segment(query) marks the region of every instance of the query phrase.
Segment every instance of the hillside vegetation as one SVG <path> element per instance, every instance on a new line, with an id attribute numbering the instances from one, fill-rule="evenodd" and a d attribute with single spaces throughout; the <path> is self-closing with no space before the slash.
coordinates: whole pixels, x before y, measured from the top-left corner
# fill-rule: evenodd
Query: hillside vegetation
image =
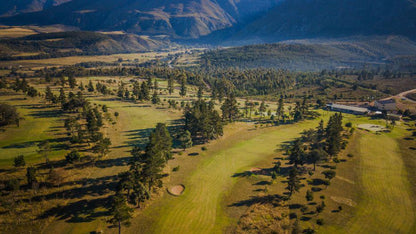
<path id="1" fill-rule="evenodd" d="M 219 67 L 238 67 L 243 68 L 270 67 L 293 70 L 312 70 L 331 69 L 343 67 L 361 67 L 365 65 L 375 66 L 386 63 L 388 59 L 394 59 L 405 55 L 414 56 L 416 53 L 416 43 L 406 38 L 398 36 L 380 36 L 376 37 L 361 37 L 334 39 L 310 40 L 298 40 L 288 41 L 272 44 L 251 45 L 247 46 L 216 50 L 207 52 L 201 56 L 202 64 L 206 66 Z"/>

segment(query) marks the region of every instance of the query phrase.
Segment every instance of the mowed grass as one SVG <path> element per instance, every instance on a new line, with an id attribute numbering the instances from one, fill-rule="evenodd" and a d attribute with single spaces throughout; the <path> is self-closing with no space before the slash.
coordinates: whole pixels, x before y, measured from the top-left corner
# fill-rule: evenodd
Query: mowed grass
<path id="1" fill-rule="evenodd" d="M 354 217 L 348 227 L 348 232 L 358 233 L 356 232 L 397 233 L 409 233 L 414 221 L 414 211 L 411 200 L 410 188 L 407 179 L 407 174 L 399 151 L 398 144 L 394 139 L 387 135 L 365 134 L 360 143 L 361 159 L 360 166 L 362 177 L 361 176 L 362 198 L 358 205 L 358 209 Z"/>
<path id="2" fill-rule="evenodd" d="M 304 129 L 314 127 L 318 121 L 308 121 L 294 125 L 287 125 L 278 127 L 274 127 L 266 130 L 255 130 L 259 133 L 250 134 L 248 129 L 247 132 L 240 132 L 235 136 L 238 140 L 233 139 L 219 140 L 217 145 L 213 144 L 206 153 L 202 153 L 199 157 L 204 157 L 201 161 L 194 165 L 195 170 L 190 175 L 185 177 L 182 183 L 185 185 L 186 189 L 184 195 L 180 197 L 165 197 L 144 212 L 143 216 L 147 218 L 146 223 L 153 217 L 153 223 L 147 227 L 148 230 L 144 229 L 140 220 L 129 230 L 133 233 L 140 227 L 144 234 L 149 232 L 160 233 L 217 233 L 222 232 L 229 223 L 229 219 L 225 213 L 222 201 L 223 197 L 238 179 L 232 176 L 237 173 L 249 170 L 251 166 L 273 154 L 278 145 L 295 137 Z M 226 141 L 236 142 L 230 145 Z"/>
<path id="3" fill-rule="evenodd" d="M 14 125 L 6 127 L 4 132 L 0 132 L 0 167 L 12 166 L 13 162 L 13 158 L 19 155 L 24 155 L 27 163 L 34 163 L 44 159 L 37 152 L 38 149 L 37 144 L 41 141 L 48 140 L 52 141 L 51 145 L 54 150 L 49 156 L 50 160 L 65 153 L 66 151 L 59 146 L 59 141 L 52 142 L 54 140 L 66 137 L 63 133 L 61 128 L 63 125 L 62 117 L 55 114 L 56 108 L 43 108 L 39 106 L 40 100 L 37 98 L 28 98 L 25 100 L 23 95 L 19 94 L 15 94 L 7 96 L 0 96 L 0 102 L 6 103 L 15 106 L 23 119 L 20 122 L 20 128 Z"/>

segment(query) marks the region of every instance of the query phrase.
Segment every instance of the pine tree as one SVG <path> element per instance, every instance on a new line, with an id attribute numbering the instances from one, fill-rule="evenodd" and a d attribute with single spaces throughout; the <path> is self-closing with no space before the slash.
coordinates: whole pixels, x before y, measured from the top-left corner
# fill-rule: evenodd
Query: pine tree
<path id="1" fill-rule="evenodd" d="M 49 86 L 46 87 L 45 95 L 45 99 L 50 102 L 52 102 L 52 101 L 54 97 L 54 96 Z"/>
<path id="2" fill-rule="evenodd" d="M 180 85 L 181 83 L 180 92 L 180 96 L 184 97 L 185 96 L 186 96 L 187 91 L 186 82 L 186 78 L 185 74 L 182 74 L 180 78 Z"/>
<path id="3" fill-rule="evenodd" d="M 76 84 L 76 80 L 74 76 L 71 74 L 70 76 L 69 74 L 68 81 L 70 88 L 73 88 L 71 89 L 75 88 Z"/>
<path id="4" fill-rule="evenodd" d="M 141 90 L 140 91 L 140 86 L 139 82 L 136 81 L 133 86 L 133 94 L 136 99 L 139 99 Z"/>
<path id="5" fill-rule="evenodd" d="M 294 164 L 296 168 L 299 165 L 303 165 L 303 164 L 305 161 L 305 153 L 303 149 L 303 145 L 300 139 L 296 139 L 298 140 L 295 140 L 290 150 L 289 160 L 291 164 Z"/>
<path id="6" fill-rule="evenodd" d="M 66 102 L 66 95 L 63 88 L 60 89 L 60 94 L 58 98 L 58 100 L 61 104 L 63 106 Z"/>
<path id="7" fill-rule="evenodd" d="M 311 190 L 307 190 L 306 195 L 305 197 L 308 202 L 313 201 L 314 197 L 313 199 L 313 192 Z"/>
<path id="8" fill-rule="evenodd" d="M 38 181 L 36 177 L 36 169 L 33 167 L 28 167 L 26 171 L 26 175 L 28 186 L 33 188 Z"/>
<path id="9" fill-rule="evenodd" d="M 298 171 L 296 167 L 292 167 L 289 172 L 288 182 L 288 186 L 287 188 L 289 191 L 289 196 L 290 198 L 293 193 L 294 192 L 298 192 L 301 184 L 298 175 Z"/>
<path id="10" fill-rule="evenodd" d="M 126 199 L 122 194 L 118 193 L 113 197 L 112 205 L 110 210 L 112 218 L 108 221 L 111 223 L 118 226 L 119 234 L 121 234 L 121 227 L 122 225 L 129 226 L 130 224 L 130 220 L 132 216 L 133 209 L 129 207 L 126 203 Z"/>
<path id="11" fill-rule="evenodd" d="M 147 80 L 147 85 L 149 89 L 149 90 L 153 89 L 153 82 L 151 77 L 149 76 Z"/>
<path id="12" fill-rule="evenodd" d="M 168 78 L 168 90 L 170 95 L 174 93 L 174 79 L 172 75 L 169 75 Z"/>
<path id="13" fill-rule="evenodd" d="M 88 93 L 89 92 L 94 92 L 94 87 L 91 80 L 90 80 L 87 86 Z"/>
<path id="14" fill-rule="evenodd" d="M 283 97 L 280 97 L 279 102 L 278 100 L 278 105 L 276 113 L 276 115 L 278 119 L 279 122 L 282 118 L 284 114 L 284 110 Z"/>
<path id="15" fill-rule="evenodd" d="M 152 103 L 155 104 L 159 104 L 160 102 L 160 98 L 159 98 L 156 90 L 155 90 L 152 96 Z"/>
<path id="16" fill-rule="evenodd" d="M 203 95 L 203 87 L 201 86 L 199 86 L 197 94 L 198 99 L 202 99 Z"/>
<path id="17" fill-rule="evenodd" d="M 188 148 L 192 147 L 193 144 L 191 134 L 188 130 L 184 130 L 186 131 L 183 131 L 179 138 L 179 140 L 181 143 L 181 145 L 184 151 L 187 147 Z"/>
<path id="18" fill-rule="evenodd" d="M 237 119 L 239 115 L 239 111 L 236 99 L 235 98 L 232 94 L 228 96 L 221 107 L 223 118 L 223 119 L 227 119 L 228 121 L 232 122 L 236 119 Z"/>
<path id="19" fill-rule="evenodd" d="M 139 100 L 149 100 L 150 98 L 150 92 L 149 87 L 146 82 L 142 82 L 140 90 Z"/>

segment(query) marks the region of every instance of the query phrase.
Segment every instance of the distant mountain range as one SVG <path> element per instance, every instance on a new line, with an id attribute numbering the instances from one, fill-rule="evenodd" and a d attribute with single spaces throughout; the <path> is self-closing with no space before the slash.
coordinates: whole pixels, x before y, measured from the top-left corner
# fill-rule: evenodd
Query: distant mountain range
<path id="1" fill-rule="evenodd" d="M 218 67 L 222 68 L 233 67 L 245 68 L 268 67 L 305 71 L 354 67 L 378 67 L 386 65 L 392 66 L 399 61 L 398 65 L 407 64 L 406 60 L 415 62 L 416 54 L 416 42 L 401 36 L 356 36 L 347 38 L 327 39 L 297 40 L 282 41 L 278 43 L 251 45 L 208 51 L 201 56 L 201 64 L 206 67 Z"/>
<path id="2" fill-rule="evenodd" d="M 13 25 L 45 25 L 60 24 L 78 27 L 80 30 L 97 31 L 122 31 L 143 35 L 166 35 L 174 39 L 196 39 L 197 43 L 203 36 L 203 42 L 215 43 L 220 44 L 224 42 L 272 42 L 289 39 L 310 38 L 328 38 L 361 35 L 401 35 L 414 39 L 416 38 L 416 0 L 410 0 L 237 0 L 109 0 L 3 0 L 0 4 L 1 14 L 0 24 Z"/>
<path id="3" fill-rule="evenodd" d="M 2 0 L 0 3 L 0 16 L 6 17 L 24 13 L 41 11 L 45 9 L 65 3 L 70 1 L 72 0 Z"/>
<path id="4" fill-rule="evenodd" d="M 85 55 L 108 54 L 120 53 L 139 52 L 161 49 L 169 46 L 169 41 L 155 40 L 145 36 L 141 36 L 130 34 L 107 34 L 92 32 L 76 31 L 78 32 L 68 32 L 42 33 L 19 38 L 5 39 L 0 39 L 0 60 L 23 59 L 32 59 L 56 57 L 75 55 Z M 20 55 L 22 54 L 33 54 L 31 55 Z"/>

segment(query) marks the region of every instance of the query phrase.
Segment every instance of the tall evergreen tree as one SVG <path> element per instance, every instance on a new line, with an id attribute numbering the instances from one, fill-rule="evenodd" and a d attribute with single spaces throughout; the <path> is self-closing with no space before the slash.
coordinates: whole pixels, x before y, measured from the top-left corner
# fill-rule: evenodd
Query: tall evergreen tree
<path id="1" fill-rule="evenodd" d="M 289 161 L 297 167 L 299 165 L 303 165 L 305 161 L 305 153 L 303 147 L 304 147 L 300 139 L 296 139 L 298 140 L 295 140 L 290 150 Z"/>
<path id="2" fill-rule="evenodd" d="M 291 197 L 293 193 L 294 192 L 298 192 L 300 188 L 301 182 L 300 184 L 300 180 L 298 176 L 298 171 L 296 167 L 292 167 L 289 172 L 288 183 L 287 181 L 288 185 L 287 189 L 289 190 L 289 197 Z"/>
<path id="3" fill-rule="evenodd" d="M 236 119 L 237 119 L 239 115 L 239 111 L 238 107 L 237 102 L 234 95 L 230 94 L 226 99 L 221 107 L 223 118 L 223 119 L 227 119 L 228 121 L 232 122 Z"/>
<path id="4" fill-rule="evenodd" d="M 133 209 L 129 207 L 126 203 L 126 199 L 123 195 L 118 193 L 113 198 L 110 210 L 111 216 L 112 217 L 109 221 L 114 225 L 118 225 L 118 233 L 121 234 L 121 227 L 122 225 L 129 226 L 130 224 L 130 220 L 132 216 Z"/>
<path id="5" fill-rule="evenodd" d="M 282 118 L 284 114 L 284 108 L 283 97 L 280 97 L 279 102 L 278 100 L 278 105 L 276 113 L 276 115 L 278 119 L 278 121 L 282 120 Z"/>
<path id="6" fill-rule="evenodd" d="M 171 75 L 169 75 L 168 78 L 168 91 L 170 95 L 174 93 L 174 77 Z"/>
<path id="7" fill-rule="evenodd" d="M 180 77 L 180 96 L 184 97 L 184 95 L 185 97 L 187 92 L 186 81 L 186 75 L 184 74 L 183 73 Z"/>
<path id="8" fill-rule="evenodd" d="M 180 143 L 181 141 L 181 146 L 183 149 L 184 150 L 188 148 L 192 147 L 193 144 L 191 134 L 188 130 L 186 130 L 182 132 L 179 138 Z"/>
<path id="9" fill-rule="evenodd" d="M 54 96 L 50 88 L 50 86 L 47 86 L 46 88 L 45 95 L 45 99 L 50 102 L 52 102 L 54 98 Z"/>

